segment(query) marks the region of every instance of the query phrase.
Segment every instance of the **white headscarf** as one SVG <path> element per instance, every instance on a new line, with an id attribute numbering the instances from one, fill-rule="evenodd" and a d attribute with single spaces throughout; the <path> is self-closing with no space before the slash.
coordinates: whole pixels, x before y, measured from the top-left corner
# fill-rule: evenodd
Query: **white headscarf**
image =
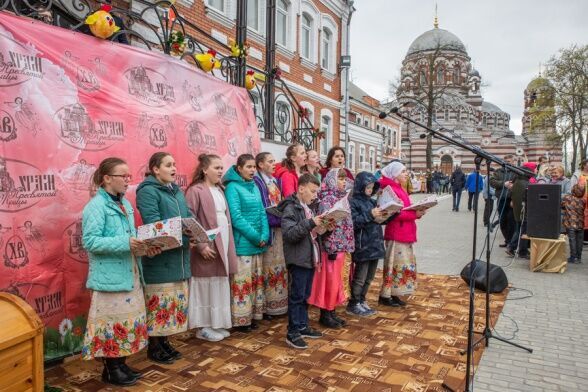
<path id="1" fill-rule="evenodd" d="M 397 161 L 395 161 L 390 163 L 385 167 L 383 168 L 381 172 L 383 176 L 388 177 L 386 178 L 394 179 L 399 176 L 404 169 L 406 169 L 405 165 Z"/>

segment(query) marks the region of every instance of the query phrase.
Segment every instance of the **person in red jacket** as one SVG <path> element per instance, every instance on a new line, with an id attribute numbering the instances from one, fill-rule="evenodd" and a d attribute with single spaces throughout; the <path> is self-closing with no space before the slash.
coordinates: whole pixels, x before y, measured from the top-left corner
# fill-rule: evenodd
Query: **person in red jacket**
<path id="1" fill-rule="evenodd" d="M 404 306 L 407 304 L 398 297 L 412 294 L 416 287 L 416 260 L 413 249 L 413 245 L 417 240 L 417 231 L 416 220 L 424 215 L 426 211 L 402 210 L 397 217 L 386 225 L 384 238 L 388 243 L 384 265 L 384 271 L 383 282 L 380 293 L 379 304 L 391 306 Z M 412 204 L 409 196 L 401 185 L 406 180 L 407 174 L 406 167 L 398 161 L 389 163 L 382 171 L 382 177 L 380 181 L 380 189 L 390 186 L 394 192 L 402 201 L 406 208 Z"/>
<path id="2" fill-rule="evenodd" d="M 305 148 L 300 144 L 291 144 L 286 151 L 286 158 L 282 160 L 281 164 L 277 164 L 273 176 L 279 180 L 283 198 L 286 198 L 297 191 L 298 184 L 298 179 L 303 172 L 303 168 L 306 164 L 306 159 L 307 157 Z"/>
<path id="3" fill-rule="evenodd" d="M 324 178 L 331 168 L 341 168 L 345 170 L 347 176 L 350 180 L 354 180 L 354 176 L 349 169 L 345 168 L 346 159 L 346 155 L 344 149 L 339 146 L 333 146 L 329 151 L 327 155 L 325 166 L 319 172 L 322 178 Z"/>

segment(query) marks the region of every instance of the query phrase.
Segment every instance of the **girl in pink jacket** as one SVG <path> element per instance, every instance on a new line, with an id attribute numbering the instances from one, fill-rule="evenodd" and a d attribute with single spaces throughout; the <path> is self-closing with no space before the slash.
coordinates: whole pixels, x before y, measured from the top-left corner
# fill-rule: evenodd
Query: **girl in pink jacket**
<path id="1" fill-rule="evenodd" d="M 384 239 L 388 242 L 384 266 L 384 274 L 382 287 L 380 293 L 379 303 L 385 305 L 396 307 L 407 305 L 399 296 L 411 295 L 415 291 L 416 285 L 416 261 L 412 245 L 417 241 L 416 233 L 417 231 L 416 220 L 423 216 L 426 211 L 415 211 L 409 210 L 400 212 L 396 218 L 387 224 L 385 231 Z M 407 178 L 407 169 L 401 162 L 392 162 L 383 169 L 380 181 L 380 190 L 390 186 L 394 192 L 402 201 L 405 207 L 409 207 L 411 203 L 409 196 L 401 185 Z"/>

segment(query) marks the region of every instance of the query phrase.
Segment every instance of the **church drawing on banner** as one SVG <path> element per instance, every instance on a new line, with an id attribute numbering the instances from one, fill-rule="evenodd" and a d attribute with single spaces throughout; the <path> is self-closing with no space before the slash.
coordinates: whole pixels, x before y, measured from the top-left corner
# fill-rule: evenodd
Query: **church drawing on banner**
<path id="1" fill-rule="evenodd" d="M 509 154 L 515 155 L 515 162 L 536 161 L 543 156 L 554 163 L 562 160 L 562 145 L 549 139 L 554 132 L 554 125 L 543 123 L 536 126 L 532 120 L 533 114 L 543 110 L 536 105 L 544 105 L 546 110 L 553 106 L 552 91 L 548 81 L 540 76 L 531 81 L 524 92 L 523 134 L 517 135 L 509 128 L 510 114 L 483 98 L 481 91 L 482 76 L 473 66 L 464 44 L 456 35 L 439 27 L 435 20 L 435 27 L 421 35 L 412 42 L 402 63 L 401 75 L 396 94 L 396 103 L 403 104 L 401 112 L 416 121 L 427 124 L 427 112 L 422 97 L 428 93 L 433 96 L 432 126 L 436 129 L 442 127 L 447 129 L 446 135 L 468 144 L 474 145 L 500 157 Z M 424 130 L 412 124 L 404 124 L 402 132 L 402 158 L 412 170 L 426 171 L 426 139 L 422 137 Z M 446 173 L 450 173 L 457 164 L 467 171 L 474 169 L 473 154 L 433 138 L 432 153 L 432 163 Z M 434 66 L 429 66 L 431 60 Z"/>

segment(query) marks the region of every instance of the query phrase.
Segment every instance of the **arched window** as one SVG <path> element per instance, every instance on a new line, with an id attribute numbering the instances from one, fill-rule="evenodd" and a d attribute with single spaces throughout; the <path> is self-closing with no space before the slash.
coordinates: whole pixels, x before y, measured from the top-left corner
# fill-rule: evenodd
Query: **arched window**
<path id="1" fill-rule="evenodd" d="M 393 147 L 396 148 L 397 148 L 398 144 L 397 139 L 397 131 L 393 131 Z"/>
<path id="2" fill-rule="evenodd" d="M 284 0 L 278 0 L 276 4 L 276 43 L 286 47 L 288 46 L 288 35 L 289 25 L 288 21 L 289 3 Z"/>
<path id="3" fill-rule="evenodd" d="M 444 112 L 444 119 L 445 121 L 449 121 L 450 116 L 449 111 L 449 109 L 445 109 Z"/>
<path id="4" fill-rule="evenodd" d="M 376 130 L 379 131 L 380 131 L 380 124 L 377 124 L 376 126 Z"/>
<path id="5" fill-rule="evenodd" d="M 330 70 L 331 68 L 331 52 L 333 48 L 333 35 L 331 31 L 327 28 L 323 28 L 322 33 L 321 61 L 321 65 L 323 69 Z"/>
<path id="6" fill-rule="evenodd" d="M 349 142 L 349 155 L 347 158 L 349 170 L 355 171 L 356 151 L 354 142 Z"/>
<path id="7" fill-rule="evenodd" d="M 247 26 L 252 29 L 259 32 L 261 31 L 261 19 L 260 0 L 248 0 L 247 9 Z"/>
<path id="8" fill-rule="evenodd" d="M 419 81 L 421 86 L 426 84 L 426 77 L 425 70 L 423 69 L 420 70 Z"/>
<path id="9" fill-rule="evenodd" d="M 437 76 L 436 78 L 437 84 L 443 84 L 444 82 L 444 69 L 440 67 L 437 70 Z"/>
<path id="10" fill-rule="evenodd" d="M 364 125 L 365 127 L 369 127 L 369 123 L 368 119 L 364 119 Z"/>
<path id="11" fill-rule="evenodd" d="M 331 112 L 326 109 L 322 109 L 320 114 L 321 114 L 320 120 L 321 122 L 321 132 L 324 132 L 324 137 L 320 141 L 320 154 L 322 157 L 326 157 L 328 151 L 331 146 L 333 134 L 333 117 Z"/>
<path id="12" fill-rule="evenodd" d="M 363 170 L 363 163 L 365 162 L 366 158 L 366 150 L 365 145 L 360 145 L 359 152 L 359 166 L 360 170 Z"/>
<path id="13" fill-rule="evenodd" d="M 375 167 L 375 163 L 376 158 L 375 149 L 374 147 L 370 147 L 369 150 L 369 159 L 370 171 L 373 172 Z"/>
<path id="14" fill-rule="evenodd" d="M 212 7 L 224 13 L 225 11 L 226 13 L 226 4 L 225 0 L 207 0 L 207 2 L 208 6 Z"/>
<path id="15" fill-rule="evenodd" d="M 483 116 L 482 121 L 482 126 L 485 127 L 487 126 L 487 117 L 485 116 Z"/>
<path id="16" fill-rule="evenodd" d="M 460 74 L 461 73 L 459 65 L 456 65 L 453 70 L 453 83 L 454 85 L 458 85 L 459 84 L 459 80 Z"/>
<path id="17" fill-rule="evenodd" d="M 311 59 L 312 30 L 313 20 L 311 16 L 307 13 L 303 13 L 301 19 L 301 36 L 300 51 L 301 56 L 309 60 Z"/>

